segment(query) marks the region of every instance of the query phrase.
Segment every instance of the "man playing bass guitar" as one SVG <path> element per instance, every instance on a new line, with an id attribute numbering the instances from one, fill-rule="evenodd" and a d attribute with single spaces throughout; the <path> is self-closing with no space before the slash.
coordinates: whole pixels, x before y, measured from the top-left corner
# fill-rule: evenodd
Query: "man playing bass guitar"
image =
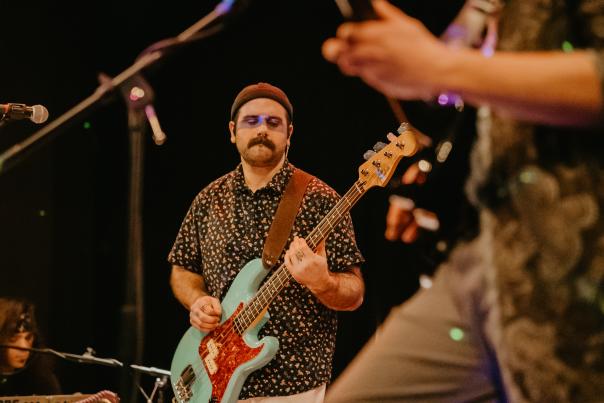
<path id="1" fill-rule="evenodd" d="M 171 284 L 175 296 L 190 312 L 190 325 L 203 332 L 213 331 L 220 323 L 223 315 L 221 301 L 246 263 L 261 256 L 266 237 L 287 184 L 295 169 L 287 160 L 287 152 L 293 130 L 292 120 L 293 110 L 291 103 L 283 91 L 269 84 L 259 83 L 245 88 L 238 94 L 232 106 L 229 125 L 230 139 L 241 155 L 241 163 L 233 170 L 205 187 L 194 200 L 184 220 L 168 259 L 172 265 Z M 255 402 L 322 402 L 326 386 L 330 379 L 336 332 L 336 310 L 355 310 L 363 301 L 364 285 L 359 266 L 363 259 L 357 247 L 350 216 L 346 217 L 314 252 L 303 239 L 339 200 L 337 193 L 317 178 L 312 178 L 306 189 L 288 240 L 289 247 L 278 263 L 284 262 L 294 280 L 278 294 L 268 309 L 270 319 L 260 330 L 259 337 L 274 336 L 279 340 L 279 348 L 272 361 L 248 375 L 238 399 L 251 399 Z"/>

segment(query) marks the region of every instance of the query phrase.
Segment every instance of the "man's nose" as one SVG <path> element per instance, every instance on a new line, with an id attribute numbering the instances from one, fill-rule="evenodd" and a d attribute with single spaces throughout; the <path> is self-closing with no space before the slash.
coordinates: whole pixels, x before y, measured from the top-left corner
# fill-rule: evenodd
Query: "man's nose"
<path id="1" fill-rule="evenodd" d="M 268 134 L 268 127 L 265 121 L 262 121 L 258 127 L 257 135 L 260 136 L 266 137 Z"/>

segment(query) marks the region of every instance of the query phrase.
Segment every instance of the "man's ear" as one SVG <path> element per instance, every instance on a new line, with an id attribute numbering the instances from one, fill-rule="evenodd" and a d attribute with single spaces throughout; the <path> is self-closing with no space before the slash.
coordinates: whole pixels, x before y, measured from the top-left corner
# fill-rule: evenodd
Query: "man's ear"
<path id="1" fill-rule="evenodd" d="M 235 128 L 235 123 L 232 121 L 230 121 L 229 124 L 230 140 L 232 144 L 236 143 Z"/>
<path id="2" fill-rule="evenodd" d="M 293 124 L 290 123 L 288 127 L 287 142 L 288 146 L 290 144 L 290 140 L 293 132 Z"/>

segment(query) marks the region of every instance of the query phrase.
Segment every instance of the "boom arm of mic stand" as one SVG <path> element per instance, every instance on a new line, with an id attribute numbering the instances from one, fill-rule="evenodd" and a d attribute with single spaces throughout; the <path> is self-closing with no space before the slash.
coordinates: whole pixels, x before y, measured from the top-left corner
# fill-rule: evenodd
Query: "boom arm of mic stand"
<path id="1" fill-rule="evenodd" d="M 0 174 L 15 166 L 18 162 L 17 157 L 24 154 L 28 151 L 34 150 L 32 146 L 42 144 L 42 140 L 48 139 L 50 134 L 64 124 L 70 121 L 95 104 L 105 96 L 109 91 L 114 89 L 139 72 L 157 61 L 165 54 L 160 50 L 154 50 L 139 57 L 134 64 L 106 83 L 101 84 L 94 93 L 60 116 L 39 130 L 23 141 L 12 146 L 0 155 Z M 213 22 L 223 15 L 228 13 L 233 2 L 232 0 L 224 0 L 214 8 L 214 10 L 176 37 L 172 43 L 175 45 L 181 44 L 188 41 L 197 39 L 196 34 L 205 27 Z"/>
<path id="2" fill-rule="evenodd" d="M 77 355 L 78 354 L 64 353 L 58 352 L 51 349 L 43 349 L 48 351 L 49 353 L 54 354 L 64 359 L 74 361 L 80 363 L 95 364 L 113 367 L 122 367 L 125 365 L 123 363 L 115 359 L 111 358 L 102 358 L 93 356 L 89 354 Z"/>
<path id="3" fill-rule="evenodd" d="M 125 365 L 116 359 L 110 358 L 102 358 L 93 356 L 90 352 L 80 355 L 62 352 L 49 348 L 29 348 L 4 344 L 0 344 L 0 348 L 7 348 L 53 355 L 66 360 L 74 361 L 79 363 L 96 364 L 114 367 L 122 367 Z"/>
<path id="4" fill-rule="evenodd" d="M 170 371 L 154 367 L 146 367 L 138 365 L 132 364 L 131 363 L 130 367 L 135 370 L 149 375 L 159 377 L 164 376 L 168 376 L 168 378 L 171 374 Z"/>

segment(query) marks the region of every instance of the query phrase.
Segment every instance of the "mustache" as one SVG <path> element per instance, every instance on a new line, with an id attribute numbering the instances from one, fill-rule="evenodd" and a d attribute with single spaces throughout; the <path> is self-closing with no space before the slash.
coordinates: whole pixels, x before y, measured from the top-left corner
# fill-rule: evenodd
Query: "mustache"
<path id="1" fill-rule="evenodd" d="M 248 143 L 247 149 L 248 147 L 248 149 L 256 145 L 263 145 L 270 149 L 274 151 L 276 147 L 274 143 L 270 140 L 264 137 L 253 137 Z"/>

